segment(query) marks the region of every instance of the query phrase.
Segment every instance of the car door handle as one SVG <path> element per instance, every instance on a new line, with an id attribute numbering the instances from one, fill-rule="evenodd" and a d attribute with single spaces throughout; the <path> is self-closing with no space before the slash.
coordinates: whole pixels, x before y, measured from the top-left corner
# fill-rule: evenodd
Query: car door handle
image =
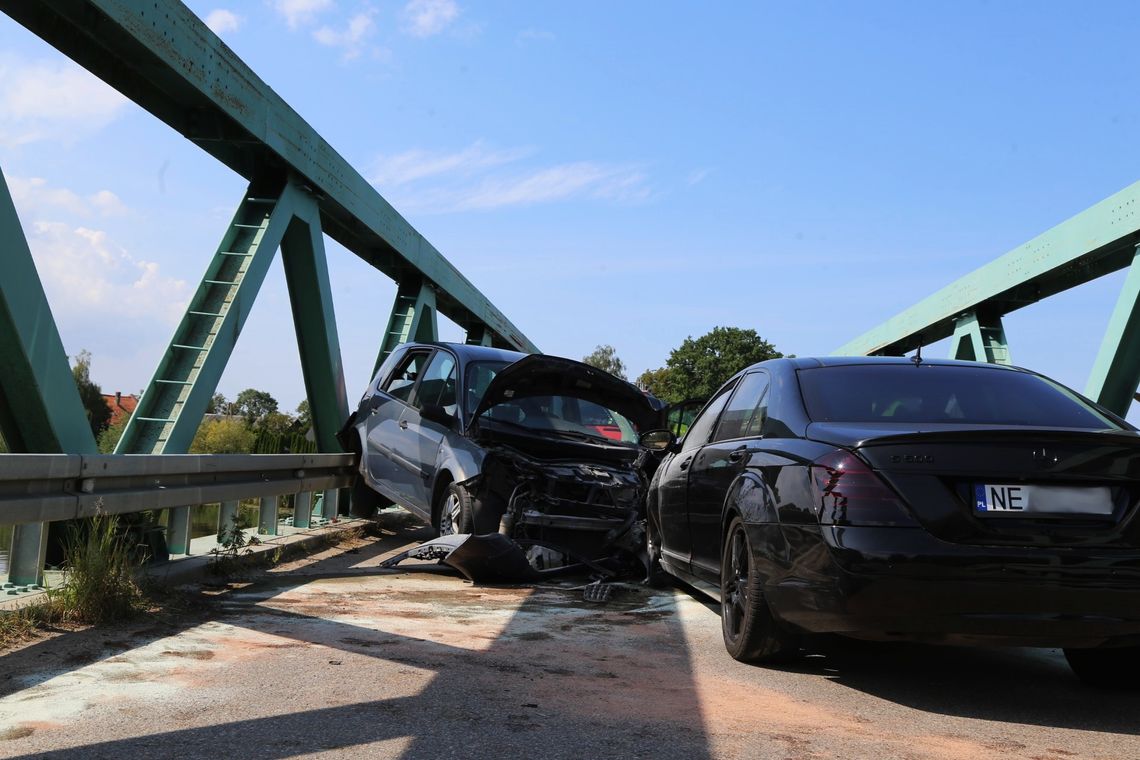
<path id="1" fill-rule="evenodd" d="M 686 470 L 689 466 L 692 459 L 691 456 L 683 460 L 679 465 L 679 470 Z"/>
<path id="2" fill-rule="evenodd" d="M 747 449 L 743 447 L 731 451 L 727 457 L 729 462 L 736 463 L 743 461 L 747 453 Z"/>
<path id="3" fill-rule="evenodd" d="M 403 419 L 398 423 L 400 428 L 406 430 L 408 427 L 408 421 Z"/>

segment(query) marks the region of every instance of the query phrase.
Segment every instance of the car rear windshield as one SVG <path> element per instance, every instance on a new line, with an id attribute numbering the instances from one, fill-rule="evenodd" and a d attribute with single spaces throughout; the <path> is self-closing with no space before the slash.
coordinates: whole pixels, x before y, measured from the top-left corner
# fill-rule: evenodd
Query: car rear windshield
<path id="1" fill-rule="evenodd" d="M 807 412 L 814 421 L 869 423 L 946 423 L 1008 425 L 1100 429 L 1120 427 L 1067 389 L 1037 375 L 982 366 L 966 366 L 894 364 L 831 366 L 799 370 L 798 376 Z"/>

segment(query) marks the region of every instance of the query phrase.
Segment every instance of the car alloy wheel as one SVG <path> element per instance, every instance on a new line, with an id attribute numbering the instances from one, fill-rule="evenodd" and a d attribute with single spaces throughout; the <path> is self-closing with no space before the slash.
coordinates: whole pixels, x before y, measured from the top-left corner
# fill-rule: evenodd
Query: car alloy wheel
<path id="1" fill-rule="evenodd" d="M 470 495 L 463 487 L 455 483 L 450 483 L 444 493 L 438 509 L 436 529 L 440 536 L 459 534 L 468 534 L 473 532 L 472 506 Z"/>
<path id="2" fill-rule="evenodd" d="M 772 614 L 763 593 L 763 581 L 756 567 L 746 529 L 740 518 L 736 516 L 730 525 L 722 554 L 721 587 L 722 633 L 727 651 L 735 659 L 748 662 L 776 662 L 794 657 L 799 649 L 796 637 L 784 629 Z"/>

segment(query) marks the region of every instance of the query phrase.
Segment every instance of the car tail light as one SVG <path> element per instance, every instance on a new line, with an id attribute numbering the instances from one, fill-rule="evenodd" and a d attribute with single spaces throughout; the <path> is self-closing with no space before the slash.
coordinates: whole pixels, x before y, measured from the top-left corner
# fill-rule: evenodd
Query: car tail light
<path id="1" fill-rule="evenodd" d="M 816 459 L 810 468 L 815 501 L 814 506 L 822 524 L 847 525 L 915 525 L 915 521 L 897 495 L 860 459 L 849 451 L 838 450 Z"/>

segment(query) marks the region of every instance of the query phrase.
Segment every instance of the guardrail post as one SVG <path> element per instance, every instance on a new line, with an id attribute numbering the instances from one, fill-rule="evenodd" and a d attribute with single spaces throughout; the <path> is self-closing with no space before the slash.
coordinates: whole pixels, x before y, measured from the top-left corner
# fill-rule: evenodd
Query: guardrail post
<path id="1" fill-rule="evenodd" d="M 312 506 L 313 492 L 303 492 L 296 495 L 293 522 L 294 527 L 299 528 L 311 528 Z"/>
<path id="2" fill-rule="evenodd" d="M 191 531 L 191 507 L 181 507 L 168 510 L 168 522 L 167 541 L 169 554 L 181 554 L 186 555 L 190 554 Z"/>
<path id="3" fill-rule="evenodd" d="M 278 507 L 279 499 L 276 495 L 271 497 L 261 497 L 260 501 L 258 533 L 266 535 L 277 535 L 278 529 Z"/>
<path id="4" fill-rule="evenodd" d="M 43 582 L 44 557 L 46 552 L 48 529 L 48 523 L 33 523 L 15 526 L 9 565 L 8 582 L 18 585 L 37 585 Z"/>
<path id="5" fill-rule="evenodd" d="M 234 520 L 238 512 L 239 502 L 235 500 L 222 502 L 219 509 L 218 530 L 219 534 L 229 530 L 234 524 Z"/>
<path id="6" fill-rule="evenodd" d="M 329 521 L 337 521 L 339 514 L 340 491 L 337 489 L 328 489 L 323 492 L 323 497 L 321 503 L 321 516 Z"/>

